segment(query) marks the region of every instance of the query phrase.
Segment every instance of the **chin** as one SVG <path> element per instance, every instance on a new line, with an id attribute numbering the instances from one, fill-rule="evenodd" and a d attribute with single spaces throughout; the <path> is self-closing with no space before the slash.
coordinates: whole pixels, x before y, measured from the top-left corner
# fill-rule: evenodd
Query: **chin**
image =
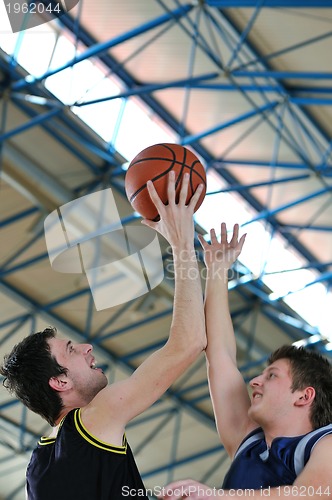
<path id="1" fill-rule="evenodd" d="M 252 406 L 251 406 L 248 411 L 248 416 L 249 416 L 251 420 L 253 420 L 257 423 L 258 423 L 257 419 L 258 415 L 257 409 Z"/>
<path id="2" fill-rule="evenodd" d="M 103 377 L 101 377 L 100 385 L 100 387 L 101 385 L 100 390 L 104 389 L 108 384 L 108 380 L 105 374 L 102 372 Z"/>

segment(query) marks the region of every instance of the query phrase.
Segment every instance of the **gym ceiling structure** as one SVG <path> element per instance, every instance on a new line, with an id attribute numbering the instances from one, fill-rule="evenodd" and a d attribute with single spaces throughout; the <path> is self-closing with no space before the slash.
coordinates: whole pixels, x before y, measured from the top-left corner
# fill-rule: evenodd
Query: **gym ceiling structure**
<path id="1" fill-rule="evenodd" d="M 147 293 L 97 310 L 86 273 L 70 265 L 65 269 L 52 263 L 48 251 L 44 223 L 50 214 L 59 214 L 60 207 L 111 189 L 123 228 L 138 227 L 140 219 L 127 201 L 123 187 L 127 164 L 141 149 L 158 142 L 177 142 L 198 154 L 208 173 L 208 194 L 196 217 L 196 231 L 203 234 L 224 220 L 230 229 L 235 221 L 241 223 L 241 232 L 247 232 L 246 246 L 229 279 L 230 304 L 238 346 L 239 365 L 246 380 L 260 372 L 269 353 L 283 343 L 305 345 L 331 359 L 331 329 L 326 317 L 331 310 L 332 256 L 332 85 L 332 0 L 83 0 L 57 13 L 57 2 L 35 2 L 35 12 L 22 17 L 16 3 L 6 7 L 18 10 L 8 14 L 13 26 L 0 35 L 1 136 L 0 244 L 0 341 L 2 357 L 22 338 L 49 325 L 55 326 L 63 337 L 93 344 L 98 364 L 103 366 L 111 382 L 129 375 L 142 360 L 166 341 L 171 320 L 173 292 L 171 257 L 165 241 L 159 238 L 164 264 L 164 279 Z M 219 487 L 229 462 L 216 434 L 206 377 L 204 354 L 150 410 L 130 423 L 127 433 L 146 487 L 153 489 L 174 479 L 190 477 Z M 25 467 L 38 438 L 50 430 L 43 420 L 29 412 L 3 389 L 0 398 L 0 499 L 24 500 Z M 129 285 L 122 273 L 114 278 L 111 296 Z M 77 225 L 86 224 L 86 206 L 75 205 Z M 117 247 L 117 258 L 125 257 Z M 200 262 L 204 286 L 204 265 Z"/>

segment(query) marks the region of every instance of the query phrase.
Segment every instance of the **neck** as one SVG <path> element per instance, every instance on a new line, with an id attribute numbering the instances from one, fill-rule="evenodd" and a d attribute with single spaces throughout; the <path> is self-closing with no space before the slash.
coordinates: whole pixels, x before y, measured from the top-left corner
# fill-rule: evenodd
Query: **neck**
<path id="1" fill-rule="evenodd" d="M 310 421 L 303 421 L 299 420 L 299 421 L 288 422 L 284 425 L 280 423 L 275 425 L 271 424 L 261 425 L 264 432 L 266 442 L 269 447 L 271 446 L 273 440 L 278 437 L 294 437 L 304 435 L 313 430 L 313 427 Z"/>
<path id="2" fill-rule="evenodd" d="M 63 409 L 55 421 L 55 423 L 54 427 L 57 427 L 60 423 L 63 418 L 72 410 L 70 409 Z M 74 409 L 73 407 L 72 409 Z"/>
<path id="3" fill-rule="evenodd" d="M 76 400 L 71 401 L 66 404 L 63 400 L 64 405 L 55 421 L 55 426 L 58 426 L 61 421 L 68 413 L 74 409 L 79 408 L 85 405 L 81 400 Z"/>

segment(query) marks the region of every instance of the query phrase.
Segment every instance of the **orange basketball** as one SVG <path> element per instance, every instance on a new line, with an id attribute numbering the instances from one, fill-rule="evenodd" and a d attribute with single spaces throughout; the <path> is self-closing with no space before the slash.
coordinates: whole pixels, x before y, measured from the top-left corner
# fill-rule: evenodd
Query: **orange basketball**
<path id="1" fill-rule="evenodd" d="M 192 151 L 178 144 L 166 143 L 162 143 L 147 147 L 138 154 L 131 162 L 126 173 L 125 180 L 125 190 L 128 199 L 135 211 L 136 211 L 145 218 L 153 220 L 158 220 L 159 215 L 151 199 L 146 186 L 149 179 L 153 182 L 157 192 L 164 204 L 167 204 L 167 195 L 168 173 L 174 169 L 176 182 L 176 195 L 179 196 L 183 175 L 187 172 L 190 174 L 188 192 L 186 203 L 188 203 L 200 183 L 204 184 L 204 188 L 196 205 L 195 211 L 199 208 L 203 201 L 206 193 L 206 173 L 204 167 Z"/>

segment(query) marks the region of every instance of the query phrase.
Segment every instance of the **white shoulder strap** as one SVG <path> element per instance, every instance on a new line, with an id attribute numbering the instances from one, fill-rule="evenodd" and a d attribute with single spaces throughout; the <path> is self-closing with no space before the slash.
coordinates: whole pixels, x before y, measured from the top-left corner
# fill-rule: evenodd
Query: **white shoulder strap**
<path id="1" fill-rule="evenodd" d="M 305 435 L 299 442 L 295 450 L 294 457 L 294 467 L 297 477 L 303 469 L 305 465 L 304 461 L 305 459 L 305 452 L 306 446 L 310 439 L 316 435 L 318 435 L 317 440 L 313 444 L 310 453 L 314 447 L 319 441 L 322 438 L 328 434 L 332 434 L 332 424 L 322 427 L 311 432 Z"/>
<path id="2" fill-rule="evenodd" d="M 250 436 L 242 442 L 235 454 L 234 459 L 245 449 L 251 444 L 256 441 L 261 439 L 264 438 L 264 434 L 262 430 L 259 427 L 255 432 L 255 433 Z"/>

